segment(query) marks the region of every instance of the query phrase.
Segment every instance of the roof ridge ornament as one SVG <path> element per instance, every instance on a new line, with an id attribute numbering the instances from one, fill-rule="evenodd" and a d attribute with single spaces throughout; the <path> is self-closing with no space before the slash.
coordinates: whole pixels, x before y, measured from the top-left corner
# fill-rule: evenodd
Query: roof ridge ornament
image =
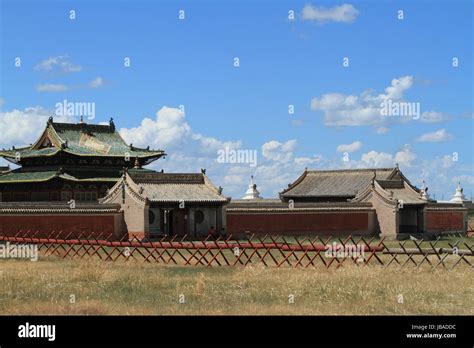
<path id="1" fill-rule="evenodd" d="M 425 180 L 422 181 L 423 185 L 423 188 L 421 190 L 421 199 L 427 201 L 430 199 L 428 193 L 428 187 L 426 187 Z"/>
<path id="2" fill-rule="evenodd" d="M 254 182 L 254 178 L 252 174 L 251 176 L 251 179 L 249 185 L 248 184 L 248 189 L 245 193 L 244 197 L 242 199 L 246 200 L 250 200 L 261 199 L 260 194 L 261 193 L 257 190 L 257 186 Z"/>
<path id="3" fill-rule="evenodd" d="M 138 157 L 135 158 L 134 168 L 137 169 L 141 169 L 141 167 Z"/>
<path id="4" fill-rule="evenodd" d="M 458 182 L 458 185 L 452 199 L 449 201 L 452 203 L 463 203 L 467 200 L 463 192 L 463 188 L 461 186 L 460 182 Z"/>

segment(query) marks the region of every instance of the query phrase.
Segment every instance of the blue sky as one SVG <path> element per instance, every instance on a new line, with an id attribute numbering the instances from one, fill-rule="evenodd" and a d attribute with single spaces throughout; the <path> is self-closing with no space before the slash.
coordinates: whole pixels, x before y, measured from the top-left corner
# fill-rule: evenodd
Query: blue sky
<path id="1" fill-rule="evenodd" d="M 120 1 L 19 1 L 1 0 L 1 96 L 0 131 L 5 135 L 0 142 L 2 147 L 33 142 L 43 126 L 44 118 L 54 112 L 56 102 L 95 102 L 96 116 L 91 122 L 103 122 L 113 116 L 125 139 L 139 145 L 164 148 L 170 155 L 156 164 L 154 168 L 172 171 L 195 171 L 205 167 L 213 182 L 224 187 L 224 192 L 236 198 L 242 195 L 252 173 L 264 197 L 273 197 L 306 168 L 336 168 L 390 166 L 397 162 L 417 186 L 424 180 L 438 199 L 450 197 L 459 179 L 468 196 L 474 191 L 473 122 L 473 6 L 471 1 Z M 396 90 L 393 98 L 397 102 L 419 103 L 421 114 L 426 113 L 425 121 L 373 115 L 373 108 L 390 95 L 385 89 L 393 85 Z M 258 151 L 258 165 L 216 163 L 216 152 L 226 147 Z M 185 20 L 178 19 L 180 9 L 185 11 Z M 130 67 L 123 66 L 125 56 L 130 58 Z M 343 57 L 349 58 L 349 67 L 343 67 Z M 295 114 L 288 114 L 288 106 L 294 105 Z M 16 57 L 21 58 L 21 67 L 14 66 Z M 289 10 L 294 11 L 295 20 L 288 19 Z M 184 116 L 175 110 L 184 104 Z M 70 20 L 70 10 L 75 10 L 76 19 Z M 453 67 L 453 56 L 458 58 L 459 66 Z M 240 59 L 240 67 L 234 67 L 235 57 Z M 398 10 L 403 10 L 404 19 L 398 19 Z M 348 151 L 348 161 L 341 160 Z M 77 114 L 68 121 L 79 120 Z"/>

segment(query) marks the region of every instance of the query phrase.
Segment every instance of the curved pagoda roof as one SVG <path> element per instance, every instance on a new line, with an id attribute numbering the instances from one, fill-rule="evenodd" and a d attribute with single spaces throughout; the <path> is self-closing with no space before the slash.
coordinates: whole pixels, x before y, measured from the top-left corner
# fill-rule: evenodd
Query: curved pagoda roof
<path id="1" fill-rule="evenodd" d="M 163 173 L 157 172 L 127 171 L 122 177 L 109 191 L 108 195 L 101 200 L 102 203 L 108 203 L 113 202 L 116 197 L 121 195 L 124 189 L 137 200 L 144 202 L 148 201 L 158 203 L 178 203 L 182 201 L 189 203 L 213 203 L 222 204 L 226 203 L 230 200 L 222 195 L 222 188 L 216 188 L 204 173 Z"/>
<path id="2" fill-rule="evenodd" d="M 288 188 L 280 192 L 280 198 L 285 200 L 303 198 L 316 199 L 331 198 L 348 199 L 352 199 L 362 192 L 375 180 L 385 190 L 389 190 L 407 199 L 414 199 L 414 195 L 419 196 L 420 190 L 413 186 L 409 181 L 401 172 L 398 167 L 388 168 L 356 169 L 328 170 L 307 170 L 293 183 L 289 184 Z M 409 189 L 409 193 L 404 192 Z M 405 197 L 405 193 L 410 196 Z"/>
<path id="3" fill-rule="evenodd" d="M 128 157 L 132 160 L 138 157 L 144 165 L 148 164 L 161 157 L 167 154 L 162 150 L 154 150 L 135 147 L 127 144 L 117 131 L 112 119 L 110 121 L 108 125 L 89 124 L 82 122 L 76 124 L 70 123 L 56 123 L 51 116 L 44 131 L 35 143 L 27 147 L 17 148 L 14 147 L 8 150 L 0 150 L 0 156 L 14 163 L 19 162 L 16 160 L 20 155 L 20 159 L 38 157 L 53 156 L 61 152 L 67 153 L 78 156 L 111 157 Z"/>
<path id="4" fill-rule="evenodd" d="M 111 174 L 99 172 L 95 173 L 93 172 L 83 173 L 76 171 L 71 171 L 59 169 L 58 170 L 36 171 L 25 171 L 20 168 L 20 169 L 13 170 L 4 174 L 0 175 L 0 184 L 19 183 L 45 182 L 58 178 L 66 181 L 77 182 L 94 182 L 114 183 L 118 180 L 117 177 L 118 174 L 110 173 Z"/>

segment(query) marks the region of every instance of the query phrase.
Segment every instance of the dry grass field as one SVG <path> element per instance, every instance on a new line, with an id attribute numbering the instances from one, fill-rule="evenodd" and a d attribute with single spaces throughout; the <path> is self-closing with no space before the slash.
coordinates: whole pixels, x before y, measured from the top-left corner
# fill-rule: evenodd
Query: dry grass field
<path id="1" fill-rule="evenodd" d="M 0 260 L 0 315 L 48 314 L 113 315 L 119 314 L 145 315 L 309 315 L 432 314 L 474 314 L 474 280 L 472 268 L 460 266 L 452 270 L 405 267 L 390 267 L 386 269 L 380 266 L 359 267 L 349 264 L 339 269 L 311 268 L 306 269 L 276 268 L 267 268 L 263 266 L 237 267 L 225 267 L 167 266 L 155 264 L 77 260 L 45 260 L 34 262 L 19 260 Z M 72 294 L 75 298 L 75 303 L 71 303 Z"/>

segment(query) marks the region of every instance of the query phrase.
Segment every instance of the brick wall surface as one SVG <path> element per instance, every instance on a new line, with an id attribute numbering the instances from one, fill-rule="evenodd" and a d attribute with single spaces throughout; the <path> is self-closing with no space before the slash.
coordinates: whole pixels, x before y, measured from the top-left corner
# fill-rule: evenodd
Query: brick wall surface
<path id="1" fill-rule="evenodd" d="M 247 231 L 258 235 L 271 234 L 302 235 L 312 234 L 325 235 L 331 235 L 335 236 L 353 234 L 369 234 L 369 212 L 342 212 L 320 213 L 282 213 L 274 214 L 268 213 L 228 212 L 227 217 L 227 232 L 235 235 L 239 235 Z"/>
<path id="2" fill-rule="evenodd" d="M 7 236 L 13 236 L 20 232 L 19 236 L 26 231 L 39 231 L 36 237 L 42 238 L 48 236 L 51 232 L 55 232 L 53 236 L 56 238 L 65 238 L 71 232 L 80 235 L 94 237 L 98 238 L 114 234 L 116 221 L 115 223 L 116 218 L 114 214 L 108 215 L 0 215 L 0 235 Z M 70 238 L 74 238 L 72 235 Z"/>
<path id="3" fill-rule="evenodd" d="M 464 214 L 461 212 L 438 212 L 428 211 L 426 214 L 426 226 L 428 231 L 433 232 L 438 232 L 451 231 L 456 232 L 464 230 Z"/>

